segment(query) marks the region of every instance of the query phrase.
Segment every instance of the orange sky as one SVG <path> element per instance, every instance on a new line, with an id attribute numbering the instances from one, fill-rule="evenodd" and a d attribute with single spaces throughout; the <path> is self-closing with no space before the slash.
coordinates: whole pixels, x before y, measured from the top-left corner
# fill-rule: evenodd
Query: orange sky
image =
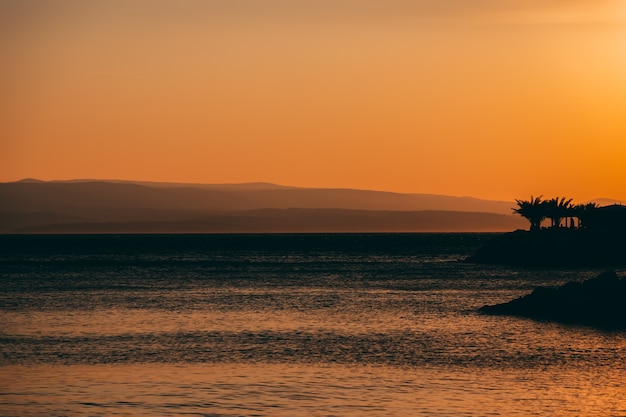
<path id="1" fill-rule="evenodd" d="M 63 1 L 8 0 L 0 2 L 0 182 L 30 177 L 45 179 L 102 178 L 214 183 L 262 181 L 309 187 L 345 187 L 505 199 L 565 195 L 580 201 L 602 196 L 626 200 L 626 2 L 619 0 L 311 0 L 189 0 Z"/>

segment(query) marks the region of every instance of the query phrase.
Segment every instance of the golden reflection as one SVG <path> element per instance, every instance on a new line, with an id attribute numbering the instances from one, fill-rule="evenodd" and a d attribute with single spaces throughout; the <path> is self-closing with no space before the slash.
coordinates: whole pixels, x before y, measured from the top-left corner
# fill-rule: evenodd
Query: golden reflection
<path id="1" fill-rule="evenodd" d="M 190 365 L 32 366 L 6 366 L 2 368 L 3 414 L 12 415 L 67 414 L 154 416 L 158 415 L 189 414 L 229 415 L 234 412 L 238 415 L 345 416 L 378 416 L 463 415 L 476 416 L 505 414 L 511 416 L 543 415 L 562 416 L 584 415 L 593 416 L 622 414 L 626 409 L 626 401 L 621 383 L 626 374 L 614 375 L 612 379 L 599 370 L 581 370 L 562 372 L 558 369 L 528 372 L 492 370 L 442 369 L 405 369 L 371 366 L 321 366 L 225 364 L 215 365 Z"/>

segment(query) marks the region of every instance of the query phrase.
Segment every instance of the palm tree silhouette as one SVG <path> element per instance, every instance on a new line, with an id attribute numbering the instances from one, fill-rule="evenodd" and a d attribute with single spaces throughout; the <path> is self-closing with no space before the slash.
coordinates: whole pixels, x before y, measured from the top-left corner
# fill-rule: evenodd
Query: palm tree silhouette
<path id="1" fill-rule="evenodd" d="M 542 200 L 543 196 L 535 197 L 531 196 L 530 200 L 515 200 L 518 206 L 512 210 L 525 218 L 530 222 L 530 231 L 536 231 L 540 230 L 542 221 L 548 218 L 551 220 L 551 228 L 555 229 L 560 227 L 563 219 L 566 219 L 565 226 L 571 228 L 586 229 L 592 226 L 596 212 L 599 206 L 593 202 L 584 204 L 572 205 L 572 200 L 564 197 L 557 197 L 546 200 Z M 576 226 L 574 222 L 574 218 L 579 219 Z"/>
<path id="2" fill-rule="evenodd" d="M 547 216 L 546 209 L 546 201 L 542 200 L 543 196 L 535 197 L 531 196 L 529 200 L 515 200 L 519 208 L 513 208 L 514 212 L 527 219 L 530 223 L 530 231 L 540 231 L 541 223 Z"/>
<path id="3" fill-rule="evenodd" d="M 593 212 L 599 207 L 597 203 L 591 202 L 592 203 L 580 204 L 573 207 L 573 211 L 574 215 L 578 218 L 578 229 L 587 228 L 589 225 L 590 219 L 593 215 Z"/>
<path id="4" fill-rule="evenodd" d="M 568 217 L 570 213 L 572 205 L 571 203 L 572 199 L 567 199 L 564 197 L 556 197 L 546 201 L 545 202 L 546 217 L 550 219 L 552 228 L 558 228 L 560 225 L 562 219 Z"/>

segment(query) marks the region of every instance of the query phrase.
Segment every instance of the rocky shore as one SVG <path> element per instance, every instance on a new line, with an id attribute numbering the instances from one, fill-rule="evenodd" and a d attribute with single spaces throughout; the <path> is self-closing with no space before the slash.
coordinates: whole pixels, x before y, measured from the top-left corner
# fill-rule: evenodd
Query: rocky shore
<path id="1" fill-rule="evenodd" d="M 484 314 L 518 316 L 547 321 L 552 321 L 571 324 L 587 325 L 600 328 L 621 329 L 626 330 L 626 278 L 621 278 L 613 271 L 607 271 L 595 278 L 580 282 L 570 282 L 560 287 L 538 287 L 530 294 L 503 304 L 482 306 L 479 311 Z"/>

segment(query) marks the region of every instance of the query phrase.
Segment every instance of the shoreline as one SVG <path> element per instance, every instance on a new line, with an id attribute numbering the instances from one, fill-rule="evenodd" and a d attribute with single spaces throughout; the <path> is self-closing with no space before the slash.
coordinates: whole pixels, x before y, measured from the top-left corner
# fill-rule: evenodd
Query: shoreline
<path id="1" fill-rule="evenodd" d="M 614 271 L 607 271 L 594 278 L 581 282 L 571 281 L 559 287 L 537 287 L 529 294 L 504 303 L 483 306 L 478 311 L 483 314 L 501 316 L 512 316 L 529 318 L 533 320 L 555 322 L 570 325 L 590 326 L 594 328 L 612 330 L 626 330 L 626 278 L 618 276 Z"/>
<path id="2" fill-rule="evenodd" d="M 626 266 L 626 236 L 618 233 L 600 232 L 585 230 L 574 230 L 561 228 L 555 230 L 549 229 L 533 232 L 522 230 L 497 235 L 488 241 L 474 254 L 467 258 L 466 262 L 481 264 L 496 264 L 516 266 L 541 267 L 597 267 L 608 268 Z"/>

